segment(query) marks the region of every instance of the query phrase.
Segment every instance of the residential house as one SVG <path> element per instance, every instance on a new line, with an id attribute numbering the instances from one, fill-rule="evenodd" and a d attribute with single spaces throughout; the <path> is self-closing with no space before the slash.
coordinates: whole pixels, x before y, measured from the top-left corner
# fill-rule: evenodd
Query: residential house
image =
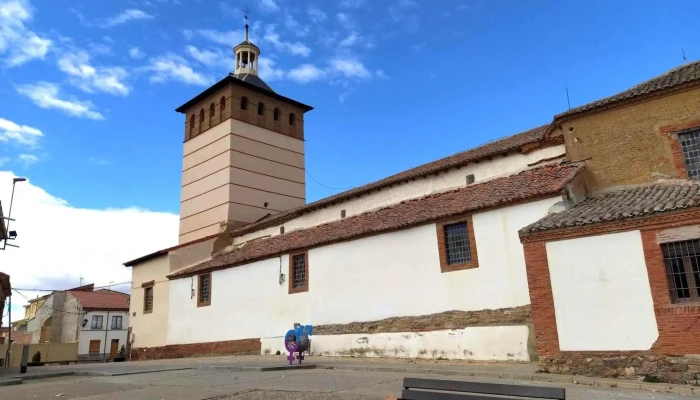
<path id="1" fill-rule="evenodd" d="M 77 359 L 101 360 L 114 358 L 122 347 L 127 343 L 129 299 L 129 294 L 112 291 L 95 291 L 92 284 L 64 291 L 53 291 L 38 308 L 36 314 L 27 325 L 28 332 L 32 335 L 31 343 L 78 343 Z"/>
<path id="2" fill-rule="evenodd" d="M 312 354 L 496 360 L 539 360 L 549 371 L 604 375 L 654 375 L 673 382 L 688 382 L 695 371 L 691 358 L 671 356 L 700 354 L 700 256 L 700 192 L 698 180 L 700 135 L 700 62 L 692 62 L 613 96 L 556 115 L 549 124 L 447 157 L 309 204 L 297 205 L 304 186 L 304 114 L 312 108 L 277 94 L 258 78 L 255 62 L 261 50 L 247 40 L 236 47 L 236 71 L 177 109 L 186 115 L 181 202 L 180 244 L 124 263 L 132 269 L 131 323 L 136 359 L 210 354 L 284 351 L 283 334 L 296 323 L 313 325 Z"/>

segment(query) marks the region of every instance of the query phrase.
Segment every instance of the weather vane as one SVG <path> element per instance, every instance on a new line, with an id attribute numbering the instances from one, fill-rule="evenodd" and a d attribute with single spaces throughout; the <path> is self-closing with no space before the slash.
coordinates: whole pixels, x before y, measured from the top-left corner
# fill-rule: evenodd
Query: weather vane
<path id="1" fill-rule="evenodd" d="M 245 21 L 245 40 L 248 41 L 248 33 L 249 27 L 248 22 L 250 11 L 248 7 L 246 6 L 242 11 L 244 15 Z"/>

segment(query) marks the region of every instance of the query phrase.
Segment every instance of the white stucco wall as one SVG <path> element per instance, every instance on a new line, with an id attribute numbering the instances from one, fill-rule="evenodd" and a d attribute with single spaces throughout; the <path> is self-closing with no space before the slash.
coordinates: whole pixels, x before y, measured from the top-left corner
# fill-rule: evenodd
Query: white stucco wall
<path id="1" fill-rule="evenodd" d="M 658 337 L 658 333 L 640 231 L 627 232 L 550 242 L 546 244 L 558 334 L 561 351 L 604 351 L 649 350 Z"/>
<path id="2" fill-rule="evenodd" d="M 212 272 L 212 304 L 207 307 L 197 307 L 196 296 L 191 294 L 191 289 L 196 287 L 196 278 L 171 280 L 167 340 L 167 344 L 178 344 L 282 336 L 296 322 L 313 325 L 375 320 L 391 317 L 424 315 L 451 310 L 481 310 L 529 305 L 529 297 L 523 251 L 516 231 L 545 215 L 550 206 L 561 198 L 553 198 L 475 214 L 473 220 L 480 268 L 444 273 L 440 271 L 435 223 L 309 250 L 309 292 L 288 295 L 288 283 L 278 284 L 278 271 L 288 274 L 288 255 Z M 463 335 L 465 341 L 473 336 Z"/>
<path id="3" fill-rule="evenodd" d="M 485 160 L 427 178 L 413 181 L 394 186 L 318 210 L 310 212 L 283 224 L 287 233 L 294 230 L 307 228 L 340 219 L 341 210 L 346 210 L 346 217 L 398 203 L 404 200 L 416 198 L 452 188 L 465 186 L 467 175 L 474 174 L 477 183 L 498 177 L 510 175 L 528 168 L 528 164 L 544 159 L 566 154 L 564 146 L 560 145 L 542 149 L 526 154 L 515 153 L 504 157 L 495 157 L 491 161 Z M 279 235 L 280 229 L 279 225 L 234 238 L 234 244 L 239 244 L 258 237 Z"/>
<path id="4" fill-rule="evenodd" d="M 80 327 L 81 330 L 78 342 L 78 355 L 89 355 L 89 344 L 91 340 L 100 340 L 100 353 L 110 353 L 111 340 L 115 339 L 119 339 L 119 350 L 122 345 L 126 345 L 127 341 L 129 322 L 129 313 L 125 311 L 109 311 L 109 316 L 107 311 L 91 311 L 85 313 L 83 317 L 87 322 L 84 327 Z M 103 321 L 102 329 L 91 329 L 92 315 L 103 315 Z M 112 316 L 122 316 L 122 330 L 112 329 Z"/>
<path id="5" fill-rule="evenodd" d="M 312 355 L 382 357 L 435 359 L 439 358 L 473 360 L 499 360 L 530 361 L 527 345 L 529 331 L 527 326 L 491 326 L 489 327 L 472 327 L 464 329 L 423 332 L 364 334 L 320 335 L 311 336 L 311 347 L 310 351 Z M 261 339 L 261 354 L 274 354 L 278 351 L 285 355 L 284 336 Z"/>

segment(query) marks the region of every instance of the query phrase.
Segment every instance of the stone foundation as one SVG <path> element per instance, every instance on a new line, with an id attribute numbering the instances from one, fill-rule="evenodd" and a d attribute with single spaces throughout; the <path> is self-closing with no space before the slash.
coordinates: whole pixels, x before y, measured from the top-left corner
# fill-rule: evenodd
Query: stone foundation
<path id="1" fill-rule="evenodd" d="M 131 357 L 131 361 L 178 358 L 212 356 L 260 354 L 261 350 L 261 343 L 258 337 L 253 339 L 247 339 L 215 342 L 187 344 L 181 345 L 169 345 L 157 347 L 143 348 L 134 348 Z"/>
<path id="2" fill-rule="evenodd" d="M 633 353 L 621 355 L 605 354 L 568 354 L 564 353 L 558 356 L 541 356 L 539 361 L 541 372 L 568 374 L 587 376 L 643 380 L 649 382 L 667 382 L 677 384 L 700 384 L 700 355 L 671 356 L 642 353 Z"/>

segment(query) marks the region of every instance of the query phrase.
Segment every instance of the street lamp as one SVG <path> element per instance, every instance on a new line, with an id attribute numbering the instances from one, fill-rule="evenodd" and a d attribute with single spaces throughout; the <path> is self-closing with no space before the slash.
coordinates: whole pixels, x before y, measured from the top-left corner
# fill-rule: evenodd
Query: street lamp
<path id="1" fill-rule="evenodd" d="M 16 177 L 14 178 L 13 179 L 13 186 L 12 190 L 10 206 L 8 211 L 6 231 L 9 230 L 10 222 L 12 221 L 11 216 L 12 207 L 15 188 L 16 183 L 26 181 L 27 179 L 23 177 Z M 5 249 L 8 244 L 7 243 L 8 238 L 5 238 L 2 250 L 6 250 Z M 15 230 L 14 235 L 12 239 L 16 238 L 17 234 Z M 14 247 L 20 247 L 15 245 L 10 244 L 9 246 Z"/>

